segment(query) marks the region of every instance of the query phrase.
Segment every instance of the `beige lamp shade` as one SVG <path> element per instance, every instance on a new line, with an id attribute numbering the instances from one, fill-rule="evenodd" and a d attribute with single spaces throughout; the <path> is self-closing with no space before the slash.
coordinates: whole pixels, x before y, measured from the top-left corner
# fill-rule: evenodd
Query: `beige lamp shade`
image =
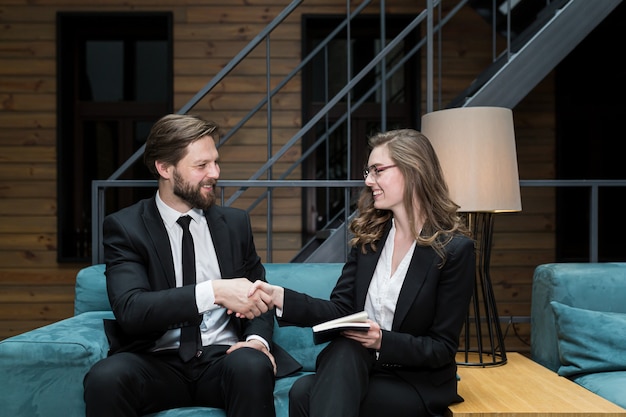
<path id="1" fill-rule="evenodd" d="M 494 107 L 466 107 L 441 110 L 425 114 L 422 118 L 422 131 L 430 140 L 440 161 L 451 195 L 452 200 L 460 206 L 459 212 L 509 212 L 522 211 L 512 111 L 506 108 Z"/>

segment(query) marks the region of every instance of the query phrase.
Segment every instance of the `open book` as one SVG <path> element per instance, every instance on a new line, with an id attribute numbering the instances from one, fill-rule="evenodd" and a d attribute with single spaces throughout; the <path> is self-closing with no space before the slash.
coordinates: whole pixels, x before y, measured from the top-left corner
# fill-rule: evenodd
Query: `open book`
<path id="1" fill-rule="evenodd" d="M 339 335 L 340 331 L 349 330 L 369 331 L 370 326 L 366 321 L 368 318 L 367 312 L 363 311 L 349 315 L 318 324 L 312 327 L 314 343 L 316 344 L 320 344 L 328 341 Z"/>

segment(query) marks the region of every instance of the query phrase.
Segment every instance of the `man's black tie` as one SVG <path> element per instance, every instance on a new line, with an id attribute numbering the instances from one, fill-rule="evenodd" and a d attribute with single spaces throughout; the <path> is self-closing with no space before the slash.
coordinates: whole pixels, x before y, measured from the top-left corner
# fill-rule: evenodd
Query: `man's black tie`
<path id="1" fill-rule="evenodd" d="M 187 215 L 179 218 L 176 222 L 183 228 L 182 249 L 183 279 L 183 285 L 195 285 L 196 280 L 194 244 L 189 228 L 191 217 Z M 200 337 L 198 325 L 185 326 L 181 328 L 179 354 L 182 360 L 186 362 L 196 355 L 198 351 Z"/>

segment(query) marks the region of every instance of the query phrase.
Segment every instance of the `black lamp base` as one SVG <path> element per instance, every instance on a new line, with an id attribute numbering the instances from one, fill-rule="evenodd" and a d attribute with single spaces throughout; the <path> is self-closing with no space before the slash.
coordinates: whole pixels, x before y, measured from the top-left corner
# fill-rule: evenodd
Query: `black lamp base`
<path id="1" fill-rule="evenodd" d="M 466 366 L 493 366 L 504 365 L 507 361 L 505 346 L 489 271 L 494 217 L 494 213 L 479 212 L 475 213 L 466 213 L 466 220 L 476 242 L 476 271 L 474 291 L 462 334 L 463 339 L 457 357 L 457 365 Z"/>

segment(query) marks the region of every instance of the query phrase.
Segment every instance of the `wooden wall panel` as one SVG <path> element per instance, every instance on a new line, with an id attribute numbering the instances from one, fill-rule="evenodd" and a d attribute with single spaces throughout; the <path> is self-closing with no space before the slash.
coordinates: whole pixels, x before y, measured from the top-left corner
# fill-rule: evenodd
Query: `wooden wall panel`
<path id="1" fill-rule="evenodd" d="M 0 175 L 4 181 L 0 181 L 0 199 L 15 198 L 48 198 L 52 197 L 56 199 L 57 195 L 55 178 L 47 178 L 30 181 L 25 181 L 18 176 L 19 180 Z M 8 219 L 3 219 L 3 221 L 8 221 Z"/>
<path id="2" fill-rule="evenodd" d="M 174 109 L 182 107 L 290 1 L 282 0 L 103 0 L 96 3 L 83 0 L 4 0 L 0 8 L 0 201 L 0 339 L 72 315 L 72 287 L 75 274 L 82 265 L 58 264 L 56 260 L 56 145 L 60 138 L 56 138 L 56 12 L 61 11 L 172 11 L 174 18 Z M 492 271 L 501 314 L 529 316 L 530 284 L 536 264 L 552 261 L 554 249 L 554 191 L 550 189 L 522 189 L 522 213 L 497 217 Z M 489 42 L 492 36 L 488 24 L 468 7 L 446 26 L 440 50 L 443 68 L 441 83 L 435 82 L 435 102 L 447 103 L 466 88 L 491 59 Z M 514 109 L 520 175 L 522 179 L 548 179 L 554 177 L 554 78 L 550 75 Z M 265 93 L 265 42 L 253 49 L 242 65 L 230 74 L 193 109 L 221 123 L 224 130 L 231 128 Z M 301 15 L 312 13 L 345 14 L 345 0 L 306 0 L 271 36 L 271 88 L 275 87 L 299 62 L 301 51 Z M 221 149 L 223 179 L 244 179 L 262 165 L 267 139 L 267 114 L 257 115 Z M 275 229 L 285 232 L 274 236 L 274 262 L 288 262 L 300 243 L 299 190 L 276 190 L 275 209 L 281 214 L 274 224 Z M 272 136 L 275 151 L 294 136 L 302 125 L 300 106 L 301 79 L 296 77 L 273 99 Z M 265 256 L 266 242 L 265 205 L 253 211 L 255 238 L 261 254 Z M 507 337 L 507 347 L 512 350 L 528 350 L 529 325 L 514 324 L 521 337 L 510 331 Z M 421 5 L 412 0 L 387 0 L 387 12 L 417 14 Z M 284 156 L 281 168 L 300 157 L 300 150 L 291 150 Z M 236 205 L 248 204 L 261 190 L 251 190 Z M 379 2 L 374 2 L 367 12 L 378 13 Z M 443 1 L 444 12 L 457 2 Z M 361 1 L 354 0 L 350 2 L 353 10 Z M 426 68 L 421 82 L 424 92 Z M 298 178 L 298 170 L 290 177 Z"/>

